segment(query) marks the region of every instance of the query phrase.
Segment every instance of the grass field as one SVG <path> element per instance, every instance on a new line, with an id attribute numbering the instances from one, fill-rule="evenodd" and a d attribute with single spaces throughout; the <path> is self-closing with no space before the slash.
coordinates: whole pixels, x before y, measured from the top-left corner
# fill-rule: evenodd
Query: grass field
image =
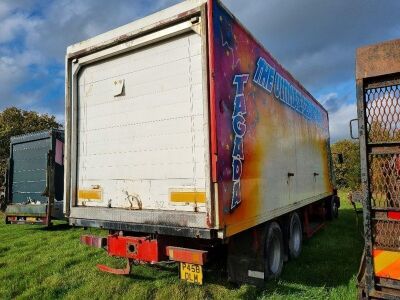
<path id="1" fill-rule="evenodd" d="M 265 289 L 261 290 L 248 285 L 238 286 L 227 283 L 220 272 L 207 273 L 205 286 L 195 286 L 179 281 L 177 277 L 177 265 L 159 266 L 134 266 L 131 276 L 125 277 L 102 273 L 97 270 L 95 264 L 100 263 L 116 266 L 122 266 L 123 262 L 117 259 L 108 257 L 103 250 L 90 248 L 80 244 L 79 237 L 85 233 L 106 233 L 96 230 L 70 229 L 64 224 L 58 224 L 49 230 L 38 226 L 5 225 L 1 220 L 0 227 L 0 299 L 53 299 L 58 298 L 83 299 L 259 299 L 356 299 L 355 277 L 358 267 L 362 250 L 362 237 L 356 226 L 355 213 L 347 203 L 344 193 L 341 193 L 342 203 L 339 219 L 328 223 L 325 228 L 310 240 L 305 241 L 302 255 L 298 260 L 287 263 L 280 281 L 266 283 Z"/>

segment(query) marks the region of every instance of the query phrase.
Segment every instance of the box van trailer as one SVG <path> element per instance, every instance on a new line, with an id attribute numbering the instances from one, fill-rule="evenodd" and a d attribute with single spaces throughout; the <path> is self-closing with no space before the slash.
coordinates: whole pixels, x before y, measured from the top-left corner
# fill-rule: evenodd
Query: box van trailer
<path id="1" fill-rule="evenodd" d="M 285 257 L 295 258 L 300 255 L 303 233 L 309 236 L 322 225 L 311 222 L 318 217 L 336 217 L 340 203 L 334 187 L 329 140 L 328 113 L 298 81 L 276 61 L 219 1 L 196 0 L 184 2 L 129 24 L 69 47 L 66 56 L 66 96 L 65 211 L 71 225 L 109 229 L 109 237 L 82 236 L 81 241 L 89 245 L 106 248 L 109 255 L 127 258 L 127 267 L 121 270 L 99 265 L 101 270 L 119 274 L 129 273 L 132 262 L 141 261 L 154 263 L 167 260 L 180 262 L 180 277 L 192 282 L 202 283 L 202 266 L 223 248 L 227 250 L 228 275 L 231 280 L 256 284 L 280 275 Z"/>
<path id="2" fill-rule="evenodd" d="M 6 223 L 11 224 L 34 224 L 51 225 L 52 219 L 63 219 L 63 196 L 64 172 L 63 159 L 64 131 L 53 129 L 51 130 L 41 131 L 12 137 L 10 143 L 10 157 L 8 161 L 8 165 L 6 177 L 6 208 L 5 215 Z"/>

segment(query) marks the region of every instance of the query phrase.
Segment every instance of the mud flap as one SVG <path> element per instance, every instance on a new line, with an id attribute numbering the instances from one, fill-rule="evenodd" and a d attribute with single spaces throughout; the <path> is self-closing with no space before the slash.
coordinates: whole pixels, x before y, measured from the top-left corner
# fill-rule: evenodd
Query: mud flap
<path id="1" fill-rule="evenodd" d="M 227 267 L 228 275 L 228 281 L 240 284 L 245 283 L 257 286 L 258 287 L 264 287 L 265 283 L 264 278 L 264 272 L 263 261 L 261 263 L 254 259 L 252 259 L 248 256 L 241 255 L 241 256 L 232 255 L 228 255 Z"/>
<path id="2" fill-rule="evenodd" d="M 229 239 L 228 247 L 227 268 L 229 281 L 237 283 L 246 283 L 260 287 L 265 287 L 264 272 L 264 258 L 265 230 L 261 227 L 257 227 L 238 234 Z"/>

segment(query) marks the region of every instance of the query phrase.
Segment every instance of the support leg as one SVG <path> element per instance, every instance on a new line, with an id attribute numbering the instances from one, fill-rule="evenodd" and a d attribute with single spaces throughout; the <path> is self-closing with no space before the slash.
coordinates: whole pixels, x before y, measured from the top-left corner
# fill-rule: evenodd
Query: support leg
<path id="1" fill-rule="evenodd" d="M 114 268 L 104 265 L 97 265 L 97 267 L 100 271 L 118 275 L 129 275 L 131 271 L 131 267 L 133 263 L 133 260 L 127 258 L 127 263 L 125 268 L 121 269 Z"/>

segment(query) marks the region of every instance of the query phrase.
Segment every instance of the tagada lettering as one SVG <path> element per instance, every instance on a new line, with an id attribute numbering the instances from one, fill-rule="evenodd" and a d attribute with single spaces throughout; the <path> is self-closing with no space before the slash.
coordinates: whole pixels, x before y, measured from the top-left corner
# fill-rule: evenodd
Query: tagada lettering
<path id="1" fill-rule="evenodd" d="M 233 185 L 232 190 L 231 207 L 231 211 L 237 207 L 241 202 L 241 187 L 240 183 L 242 172 L 244 157 L 244 138 L 246 131 L 246 122 L 245 118 L 246 112 L 246 107 L 244 91 L 244 87 L 248 80 L 249 76 L 248 74 L 242 74 L 234 76 L 233 84 L 236 88 L 236 92 L 234 101 L 232 117 L 232 126 L 234 134 L 232 153 L 232 177 Z"/>

